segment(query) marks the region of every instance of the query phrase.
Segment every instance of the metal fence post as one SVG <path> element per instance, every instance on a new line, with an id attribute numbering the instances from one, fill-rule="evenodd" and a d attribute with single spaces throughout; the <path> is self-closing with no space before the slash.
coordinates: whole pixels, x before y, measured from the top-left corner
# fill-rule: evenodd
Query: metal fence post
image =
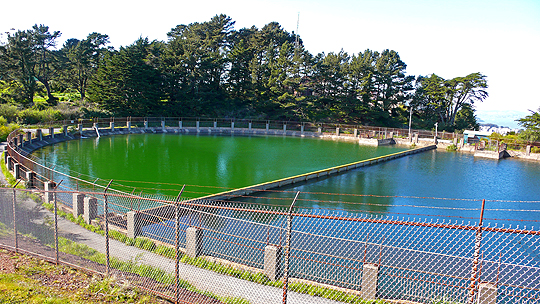
<path id="1" fill-rule="evenodd" d="M 287 222 L 286 239 L 286 248 L 284 266 L 284 273 L 283 296 L 283 304 L 287 304 L 288 281 L 289 273 L 290 245 L 291 240 L 292 222 L 292 212 L 296 201 L 300 192 L 298 191 L 291 205 L 289 210 Z"/>
<path id="2" fill-rule="evenodd" d="M 179 226 L 180 222 L 179 205 L 179 201 L 185 187 L 185 183 L 181 190 L 176 199 L 175 204 L 175 303 L 178 304 L 180 300 L 179 271 L 179 266 L 180 256 L 179 252 L 180 240 L 179 241 L 180 235 L 180 230 Z"/>
<path id="3" fill-rule="evenodd" d="M 58 237 L 59 239 L 58 233 L 58 229 L 57 202 L 57 196 L 56 192 L 57 188 L 62 182 L 63 180 L 58 183 L 58 184 L 54 186 L 53 192 L 54 208 L 54 220 L 55 240 L 55 262 L 57 266 L 59 263 L 59 244 Z"/>
<path id="4" fill-rule="evenodd" d="M 16 182 L 16 183 L 13 187 L 13 222 L 14 234 L 15 248 L 15 252 L 18 253 L 18 239 L 17 235 L 16 218 L 16 188 L 17 186 L 20 182 L 20 180 Z"/>
<path id="5" fill-rule="evenodd" d="M 478 226 L 476 233 L 475 242 L 475 248 L 474 252 L 472 269 L 471 278 L 470 292 L 469 297 L 469 303 L 472 304 L 474 303 L 474 299 L 475 293 L 479 280 L 479 270 L 478 266 L 480 257 L 480 253 L 482 237 L 482 233 L 483 219 L 485 204 L 485 200 L 486 199 L 482 200 L 482 204 L 480 218 Z"/>
<path id="6" fill-rule="evenodd" d="M 108 213 L 108 204 L 107 197 L 106 193 L 110 186 L 113 180 L 111 179 L 108 184 L 104 191 L 104 210 L 105 226 L 106 254 L 106 275 L 108 276 L 110 273 L 110 259 L 109 244 Z"/>

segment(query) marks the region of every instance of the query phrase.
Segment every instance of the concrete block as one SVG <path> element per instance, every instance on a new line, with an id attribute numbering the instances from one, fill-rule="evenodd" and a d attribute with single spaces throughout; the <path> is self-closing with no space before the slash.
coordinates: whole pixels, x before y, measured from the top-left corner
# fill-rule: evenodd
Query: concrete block
<path id="1" fill-rule="evenodd" d="M 83 216 L 84 220 L 87 224 L 91 224 L 91 221 L 97 217 L 97 199 L 93 197 L 85 197 L 84 200 L 84 209 Z"/>
<path id="2" fill-rule="evenodd" d="M 16 180 L 20 179 L 19 168 L 20 168 L 20 164 L 18 163 L 14 163 L 13 166 L 13 172 L 14 177 Z"/>
<path id="3" fill-rule="evenodd" d="M 366 300 L 372 300 L 376 299 L 377 293 L 377 284 L 379 267 L 374 264 L 364 264 L 363 269 L 361 289 L 361 297 Z"/>
<path id="4" fill-rule="evenodd" d="M 36 185 L 35 184 L 36 173 L 32 171 L 28 171 L 26 172 L 25 173 L 25 178 L 27 182 L 27 186 L 28 188 L 32 188 Z"/>
<path id="5" fill-rule="evenodd" d="M 141 229 L 142 225 L 141 218 L 141 213 L 139 213 L 135 211 L 130 211 L 128 212 L 127 213 L 127 236 L 131 238 L 134 238 L 140 235 L 141 235 Z"/>
<path id="6" fill-rule="evenodd" d="M 265 247 L 264 256 L 264 273 L 270 280 L 274 281 L 278 280 L 281 276 L 281 248 L 274 246 L 269 245 Z"/>
<path id="7" fill-rule="evenodd" d="M 202 241 L 203 231 L 200 229 L 193 227 L 189 227 L 186 231 L 186 255 L 187 255 L 192 258 L 199 256 L 202 248 Z"/>
<path id="8" fill-rule="evenodd" d="M 73 215 L 76 219 L 79 215 L 84 215 L 84 201 L 85 195 L 81 193 L 73 193 L 72 208 Z"/>
<path id="9" fill-rule="evenodd" d="M 49 203 L 50 202 L 54 200 L 54 194 L 53 189 L 54 191 L 55 183 L 53 182 L 45 182 L 44 185 L 44 191 L 45 189 L 44 198 L 45 202 Z"/>
<path id="10" fill-rule="evenodd" d="M 479 286 L 477 298 L 477 304 L 496 304 L 497 302 L 497 288 L 495 285 L 488 283 L 480 283 Z"/>

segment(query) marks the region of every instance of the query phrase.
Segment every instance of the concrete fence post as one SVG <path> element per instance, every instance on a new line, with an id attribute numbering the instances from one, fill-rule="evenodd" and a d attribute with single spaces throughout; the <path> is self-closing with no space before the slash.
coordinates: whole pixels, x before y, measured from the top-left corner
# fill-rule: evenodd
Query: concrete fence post
<path id="1" fill-rule="evenodd" d="M 280 268 L 281 252 L 281 248 L 270 245 L 266 245 L 264 252 L 264 273 L 270 280 L 274 281 L 278 280 L 281 276 Z"/>
<path id="2" fill-rule="evenodd" d="M 20 168 L 20 164 L 18 163 L 14 163 L 13 166 L 13 171 L 14 175 L 13 173 L 15 180 L 16 180 L 20 179 L 19 168 Z"/>
<path id="3" fill-rule="evenodd" d="M 6 165 L 8 170 L 12 170 L 12 162 L 13 164 L 12 158 L 11 156 L 7 156 L 6 159 Z M 5 155 L 8 155 L 6 152 Z"/>
<path id="4" fill-rule="evenodd" d="M 338 127 L 336 127 L 336 136 L 340 136 L 340 128 Z"/>
<path id="5" fill-rule="evenodd" d="M 286 133 L 287 127 L 287 126 L 285 123 L 283 126 L 283 132 Z"/>
<path id="6" fill-rule="evenodd" d="M 93 127 L 94 129 L 98 129 L 99 127 L 98 123 L 96 121 L 94 124 L 93 122 Z"/>
<path id="7" fill-rule="evenodd" d="M 127 236 L 131 238 L 135 238 L 140 235 L 141 235 L 142 219 L 142 214 L 138 212 L 134 211 L 130 211 L 128 212 L 127 213 Z"/>
<path id="8" fill-rule="evenodd" d="M 27 133 L 26 131 L 26 140 L 30 145 L 32 142 L 32 133 L 28 131 Z"/>
<path id="9" fill-rule="evenodd" d="M 21 147 L 25 146 L 24 145 L 24 136 L 23 134 L 19 134 L 18 136 L 18 140 Z"/>
<path id="10" fill-rule="evenodd" d="M 198 133 L 200 130 L 200 121 L 196 121 L 196 129 Z"/>
<path id="11" fill-rule="evenodd" d="M 529 156 L 530 156 L 531 152 L 531 145 L 527 145 L 526 148 L 526 155 Z"/>
<path id="12" fill-rule="evenodd" d="M 165 120 L 162 120 L 161 123 L 161 127 L 163 132 L 165 132 L 166 127 Z"/>
<path id="13" fill-rule="evenodd" d="M 184 128 L 181 126 L 183 125 L 182 120 L 179 120 L 179 129 L 180 129 Z"/>
<path id="14" fill-rule="evenodd" d="M 419 142 L 418 137 L 419 137 L 418 133 L 415 133 L 414 136 L 413 142 L 416 143 L 418 143 Z"/>
<path id="15" fill-rule="evenodd" d="M 72 208 L 73 217 L 78 218 L 79 216 L 84 214 L 84 203 L 85 195 L 81 193 L 73 193 Z"/>
<path id="16" fill-rule="evenodd" d="M 186 231 L 186 253 L 189 257 L 194 258 L 200 255 L 202 247 L 202 239 L 203 233 L 202 235 L 203 230 L 195 227 L 189 227 Z"/>
<path id="17" fill-rule="evenodd" d="M 374 264 L 363 264 L 363 271 L 361 289 L 361 297 L 366 300 L 372 300 L 376 299 L 377 293 L 377 284 L 379 267 Z"/>
<path id="18" fill-rule="evenodd" d="M 131 133 L 131 121 L 129 121 L 125 124 L 127 125 L 128 132 Z"/>
<path id="19" fill-rule="evenodd" d="M 394 132 L 390 132 L 389 134 L 390 134 L 389 136 L 392 140 L 394 137 Z"/>
<path id="20" fill-rule="evenodd" d="M 115 125 L 115 123 L 114 122 L 110 122 L 110 130 L 113 131 L 114 131 Z"/>
<path id="21" fill-rule="evenodd" d="M 83 130 L 83 124 L 81 123 L 79 124 L 78 125 L 78 131 L 81 136 L 82 136 Z"/>
<path id="22" fill-rule="evenodd" d="M 7 151 L 6 147 L 5 146 L 6 151 L 5 149 L 4 156 L 4 162 L 6 165 L 7 168 L 8 166 L 8 158 L 10 157 Z"/>
<path id="23" fill-rule="evenodd" d="M 232 121 L 231 124 L 231 129 L 234 129 L 234 121 Z"/>
<path id="24" fill-rule="evenodd" d="M 36 185 L 35 184 L 36 173 L 32 171 L 28 171 L 24 174 L 26 174 L 27 186 L 28 188 L 32 188 Z"/>
<path id="25" fill-rule="evenodd" d="M 49 181 L 44 183 L 44 188 L 45 192 L 44 193 L 44 199 L 46 203 L 49 203 L 54 200 L 54 191 L 53 193 L 54 187 L 54 182 Z"/>
<path id="26" fill-rule="evenodd" d="M 66 125 L 65 124 L 62 128 L 62 132 L 64 136 L 67 136 L 68 134 L 68 126 Z"/>
<path id="27" fill-rule="evenodd" d="M 217 121 L 214 121 L 213 124 L 213 128 L 216 129 L 217 127 Z"/>
<path id="28" fill-rule="evenodd" d="M 479 285 L 477 303 L 475 304 L 496 304 L 497 302 L 497 288 L 495 285 L 488 283 L 482 283 L 480 284 Z"/>
<path id="29" fill-rule="evenodd" d="M 358 129 L 355 128 L 354 131 L 354 137 L 358 137 Z"/>
<path id="30" fill-rule="evenodd" d="M 43 136 L 42 129 L 37 129 L 36 132 L 36 137 L 40 142 L 43 138 Z"/>
<path id="31" fill-rule="evenodd" d="M 250 121 L 248 124 L 248 130 L 251 131 L 252 129 L 252 124 Z"/>
<path id="32" fill-rule="evenodd" d="M 12 140 L 12 142 L 15 148 L 16 148 L 18 144 L 18 140 L 17 137 L 14 137 Z"/>
<path id="33" fill-rule="evenodd" d="M 301 134 L 304 134 L 304 125 L 301 125 Z"/>
<path id="34" fill-rule="evenodd" d="M 318 133 L 321 134 L 322 132 L 322 127 L 318 127 Z"/>
<path id="35" fill-rule="evenodd" d="M 266 132 L 270 131 L 269 130 L 269 123 L 266 123 Z"/>
<path id="36" fill-rule="evenodd" d="M 84 220 L 87 224 L 91 224 L 92 220 L 96 218 L 97 216 L 97 199 L 93 197 L 85 197 L 83 200 L 84 209 L 83 216 Z"/>
<path id="37" fill-rule="evenodd" d="M 145 120 L 144 123 L 144 129 L 148 129 L 148 121 Z"/>

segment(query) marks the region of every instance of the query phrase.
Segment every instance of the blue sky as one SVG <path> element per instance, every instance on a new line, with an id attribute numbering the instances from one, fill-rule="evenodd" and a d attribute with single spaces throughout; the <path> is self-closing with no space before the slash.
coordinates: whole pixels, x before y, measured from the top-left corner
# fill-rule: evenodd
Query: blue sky
<path id="1" fill-rule="evenodd" d="M 79 2 L 54 0 L 43 2 L 34 0 L 12 1 L 0 5 L 0 33 L 12 28 L 24 30 L 37 23 L 48 25 L 51 30 L 59 30 L 63 33 L 59 45 L 68 38 L 84 38 L 91 32 L 98 32 L 109 35 L 113 46 L 129 45 L 141 36 L 165 41 L 167 32 L 176 25 L 209 20 L 213 16 L 223 12 L 236 21 L 235 29 L 253 26 L 259 27 L 276 20 L 289 32 L 296 31 L 297 16 L 300 12 L 299 32 L 307 49 L 313 54 L 345 51 L 351 54 L 370 49 L 380 51 L 388 48 L 397 51 L 408 66 L 407 70 L 410 75 L 424 75 L 435 73 L 444 78 L 463 76 L 473 72 L 481 72 L 487 76 L 490 96 L 482 103 L 476 105 L 478 117 L 484 121 L 515 127 L 514 119 L 528 115 L 528 109 L 535 110 L 540 107 L 540 98 L 537 92 L 540 67 L 540 0 L 445 0 L 391 0 L 277 1 L 253 0 L 205 1 L 109 1 L 99 0 Z"/>

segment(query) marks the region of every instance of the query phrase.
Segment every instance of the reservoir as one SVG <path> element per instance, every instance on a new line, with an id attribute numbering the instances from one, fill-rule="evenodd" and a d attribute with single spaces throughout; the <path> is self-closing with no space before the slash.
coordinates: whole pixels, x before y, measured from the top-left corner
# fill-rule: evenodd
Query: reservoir
<path id="1" fill-rule="evenodd" d="M 183 184 L 187 185 L 183 196 L 193 198 L 332 167 L 401 151 L 408 148 L 387 146 L 375 147 L 363 146 L 350 142 L 297 137 L 269 136 L 222 136 L 162 134 L 130 134 L 68 141 L 42 148 L 33 153 L 43 162 L 61 172 L 106 185 L 109 179 L 114 179 L 113 188 L 127 192 L 141 192 L 175 197 Z M 537 227 L 540 220 L 540 163 L 512 159 L 498 160 L 475 158 L 471 154 L 437 151 L 433 150 L 357 169 L 329 177 L 325 177 L 267 192 L 254 194 L 255 198 L 244 197 L 235 200 L 241 202 L 288 206 L 296 191 L 307 192 L 300 195 L 296 206 L 319 209 L 336 209 L 376 215 L 390 215 L 413 219 L 435 218 L 468 223 L 478 221 L 482 199 L 486 200 L 485 221 L 490 224 Z"/>

